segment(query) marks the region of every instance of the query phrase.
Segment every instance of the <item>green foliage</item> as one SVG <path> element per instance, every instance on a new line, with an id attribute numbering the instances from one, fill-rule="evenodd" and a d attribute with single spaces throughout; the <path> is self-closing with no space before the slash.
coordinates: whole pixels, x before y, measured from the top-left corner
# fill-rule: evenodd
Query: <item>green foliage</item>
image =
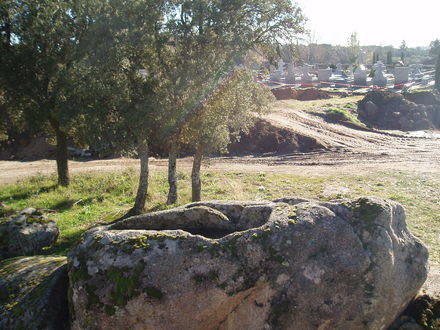
<path id="1" fill-rule="evenodd" d="M 206 105 L 204 111 L 190 122 L 183 134 L 183 138 L 197 149 L 202 149 L 205 153 L 216 152 L 224 152 L 227 146 L 230 142 L 231 138 L 238 138 L 240 132 L 245 131 L 253 124 L 253 120 L 256 114 L 261 114 L 269 111 L 269 105 L 274 99 L 273 94 L 265 87 L 253 81 L 252 73 L 244 69 L 235 72 L 235 76 L 226 87 L 219 91 L 209 104 Z"/>
<path id="2" fill-rule="evenodd" d="M 43 3 L 37 1 L 21 0 L 7 0 L 1 2 L 0 7 L 0 69 L 0 85 L 4 93 L 4 102 L 11 116 L 19 117 L 31 126 L 46 129 L 49 122 L 57 122 L 65 132 L 69 131 L 76 120 L 78 106 L 82 103 L 73 92 L 77 77 L 74 73 L 76 69 L 76 65 L 85 55 L 84 34 L 90 23 L 87 17 L 89 9 L 77 2 L 48 0 Z"/>
<path id="3" fill-rule="evenodd" d="M 348 53 L 348 57 L 349 63 L 354 64 L 357 62 L 360 51 L 360 43 L 356 32 L 353 32 L 348 39 L 348 48 L 347 46 Z"/>

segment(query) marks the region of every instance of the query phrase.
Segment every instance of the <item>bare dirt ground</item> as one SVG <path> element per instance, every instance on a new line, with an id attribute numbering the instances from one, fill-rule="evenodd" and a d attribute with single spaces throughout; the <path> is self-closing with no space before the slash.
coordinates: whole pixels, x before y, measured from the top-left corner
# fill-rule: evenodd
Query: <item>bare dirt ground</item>
<path id="1" fill-rule="evenodd" d="M 297 134 L 315 139 L 324 149 L 308 153 L 299 153 L 261 157 L 223 157 L 211 158 L 206 161 L 204 167 L 212 170 L 233 171 L 269 172 L 292 173 L 315 176 L 336 174 L 353 173 L 359 174 L 387 170 L 393 170 L 412 171 L 426 173 L 440 173 L 440 131 L 413 132 L 361 130 L 327 122 L 320 116 L 315 114 L 328 100 L 306 102 L 290 101 L 279 101 L 275 103 L 274 111 L 263 118 L 276 126 L 287 129 Z M 56 169 L 54 160 L 40 160 L 31 162 L 19 161 L 0 161 L 0 184 L 10 183 L 22 178 L 40 173 L 45 174 L 54 173 Z M 138 161 L 134 159 L 119 158 L 115 159 L 84 161 L 70 161 L 71 173 L 90 172 L 106 172 L 122 170 L 128 167 L 138 167 Z M 164 169 L 167 165 L 166 159 L 151 159 L 151 167 L 153 171 Z M 191 158 L 184 158 L 179 160 L 178 165 L 180 169 L 189 169 L 191 165 Z M 336 99 L 337 102 L 350 102 L 358 99 Z"/>
<path id="2" fill-rule="evenodd" d="M 379 131 L 355 129 L 341 125 L 329 123 L 315 113 L 325 104 L 318 102 L 302 102 L 300 108 L 297 101 L 279 101 L 275 103 L 274 112 L 263 117 L 274 125 L 283 128 L 288 129 L 297 134 L 314 138 L 324 149 L 308 153 L 299 153 L 261 157 L 220 157 L 207 159 L 204 167 L 212 170 L 227 171 L 288 173 L 315 176 L 324 176 L 342 174 L 364 174 L 387 170 L 394 170 L 412 173 L 440 173 L 440 131 L 434 131 L 409 133 L 396 131 Z M 56 171 L 55 160 L 40 160 L 31 162 L 9 161 L 0 161 L 0 184 L 10 183 L 26 177 L 38 174 L 50 174 Z M 120 171 L 132 167 L 138 167 L 138 161 L 134 159 L 119 158 L 115 159 L 70 162 L 71 173 L 92 172 L 107 172 Z M 431 294 L 440 294 L 440 265 L 432 264 L 429 278 L 424 288 Z M 167 165 L 166 159 L 151 159 L 151 171 L 165 170 Z M 188 171 L 191 167 L 191 158 L 183 158 L 178 161 L 179 169 Z"/>

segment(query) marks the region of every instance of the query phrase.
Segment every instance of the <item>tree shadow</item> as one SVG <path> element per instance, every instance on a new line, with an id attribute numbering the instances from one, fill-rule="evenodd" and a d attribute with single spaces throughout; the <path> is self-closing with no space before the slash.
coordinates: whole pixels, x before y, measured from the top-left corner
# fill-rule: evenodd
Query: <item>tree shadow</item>
<path id="1" fill-rule="evenodd" d="M 58 186 L 57 184 L 52 184 L 52 185 L 44 187 L 30 191 L 9 195 L 4 197 L 5 201 L 7 199 L 11 199 L 17 201 L 27 199 L 33 195 L 50 192 L 51 191 L 55 190 Z"/>

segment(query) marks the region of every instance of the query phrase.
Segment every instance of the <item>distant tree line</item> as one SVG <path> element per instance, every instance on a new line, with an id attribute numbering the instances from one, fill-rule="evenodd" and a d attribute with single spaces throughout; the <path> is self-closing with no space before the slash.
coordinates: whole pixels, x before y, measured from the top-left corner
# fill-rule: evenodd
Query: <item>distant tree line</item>
<path id="1" fill-rule="evenodd" d="M 245 58 L 256 49 L 264 49 L 291 39 L 303 32 L 304 18 L 299 7 L 288 0 L 172 0 L 4 0 L 0 4 L 0 119 L 5 118 L 0 127 L 2 134 L 10 134 L 7 129 L 28 127 L 52 135 L 56 142 L 56 158 L 59 184 L 65 186 L 70 183 L 67 144 L 69 139 L 90 143 L 102 150 L 109 149 L 139 156 L 140 162 L 140 178 L 134 206 L 128 214 L 138 214 L 144 209 L 148 187 L 150 145 L 161 144 L 169 153 L 169 186 L 168 203 L 175 203 L 177 199 L 176 158 L 182 145 L 189 146 L 194 154 L 192 175 L 193 201 L 201 199 L 200 167 L 204 154 L 224 149 L 231 139 L 251 124 L 253 115 L 267 111 L 272 95 L 262 86 L 254 82 L 252 74 L 242 65 Z"/>
<path id="2" fill-rule="evenodd" d="M 366 64 L 372 64 L 380 60 L 385 63 L 403 61 L 407 64 L 421 63 L 424 64 L 436 64 L 432 53 L 440 46 L 440 41 L 436 40 L 431 43 L 429 47 L 407 47 L 405 42 L 403 41 L 400 47 L 396 48 L 392 46 L 379 46 L 373 45 L 361 46 L 356 33 L 352 33 L 349 37 L 346 45 L 317 44 L 315 40 L 302 40 L 288 45 L 284 45 L 281 49 L 282 56 L 286 62 L 294 62 L 299 65 L 305 63 L 312 64 L 317 63 L 330 65 L 339 63 L 350 64 L 355 64 L 358 59 L 359 51 L 362 50 L 366 52 Z"/>

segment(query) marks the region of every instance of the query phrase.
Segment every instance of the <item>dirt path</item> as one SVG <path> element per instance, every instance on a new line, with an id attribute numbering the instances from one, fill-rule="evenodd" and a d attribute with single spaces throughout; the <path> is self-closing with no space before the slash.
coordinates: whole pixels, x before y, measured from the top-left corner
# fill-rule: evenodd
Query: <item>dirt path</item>
<path id="1" fill-rule="evenodd" d="M 323 146 L 323 150 L 307 153 L 297 153 L 280 156 L 258 157 L 223 157 L 208 159 L 203 167 L 214 170 L 229 171 L 270 172 L 290 173 L 314 176 L 355 173 L 359 174 L 387 170 L 396 170 L 435 173 L 440 173 L 440 131 L 406 133 L 397 131 L 371 131 L 350 128 L 342 125 L 329 123 L 314 112 L 322 106 L 318 101 L 294 103 L 287 101 L 277 101 L 274 107 L 274 111 L 264 118 L 274 125 L 291 131 L 297 134 L 315 139 L 319 144 Z M 45 174 L 55 173 L 56 168 L 54 160 L 40 160 L 31 162 L 11 161 L 0 161 L 0 184 L 13 182 L 22 178 L 40 173 Z M 72 173 L 89 172 L 103 172 L 120 171 L 130 167 L 138 167 L 138 161 L 134 159 L 122 159 L 83 161 L 70 161 L 70 169 Z M 165 169 L 167 165 L 166 159 L 151 159 L 151 165 L 152 171 Z M 179 159 L 178 165 L 179 169 L 191 169 L 191 158 Z M 344 99 L 335 99 L 343 103 Z"/>

